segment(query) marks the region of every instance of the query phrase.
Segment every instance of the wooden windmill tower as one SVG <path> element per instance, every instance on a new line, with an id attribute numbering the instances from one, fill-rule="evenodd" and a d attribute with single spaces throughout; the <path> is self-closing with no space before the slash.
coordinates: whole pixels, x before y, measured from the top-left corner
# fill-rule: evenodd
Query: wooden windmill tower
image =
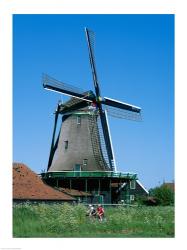
<path id="1" fill-rule="evenodd" d="M 91 172 L 110 172 L 117 173 L 117 171 L 108 121 L 107 114 L 117 117 L 135 120 L 141 120 L 141 108 L 136 106 L 109 98 L 101 96 L 99 84 L 96 69 L 94 53 L 94 33 L 86 28 L 85 28 L 92 74 L 95 92 L 91 91 L 81 91 L 73 86 L 67 84 L 57 80 L 47 75 L 43 75 L 43 87 L 46 89 L 67 95 L 71 97 L 71 99 L 65 103 L 59 103 L 55 113 L 55 120 L 52 140 L 48 165 L 47 169 L 48 173 L 61 172 L 65 173 L 70 172 L 82 172 L 86 173 Z M 57 134 L 57 123 L 60 115 L 62 115 L 61 127 L 59 132 Z"/>

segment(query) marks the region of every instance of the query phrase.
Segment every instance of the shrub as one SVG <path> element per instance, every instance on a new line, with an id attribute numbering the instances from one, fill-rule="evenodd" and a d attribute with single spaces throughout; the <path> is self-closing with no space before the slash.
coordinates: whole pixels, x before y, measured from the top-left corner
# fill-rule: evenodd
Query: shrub
<path id="1" fill-rule="evenodd" d="M 140 205 L 144 205 L 147 200 L 147 196 L 137 195 L 136 194 L 135 203 L 135 204 Z"/>
<path id="2" fill-rule="evenodd" d="M 165 205 L 163 206 L 173 205 L 174 203 L 174 192 L 168 187 L 164 185 L 161 185 L 163 186 L 157 187 L 155 188 L 150 190 L 150 196 L 151 196 L 156 200 L 159 205 Z"/>

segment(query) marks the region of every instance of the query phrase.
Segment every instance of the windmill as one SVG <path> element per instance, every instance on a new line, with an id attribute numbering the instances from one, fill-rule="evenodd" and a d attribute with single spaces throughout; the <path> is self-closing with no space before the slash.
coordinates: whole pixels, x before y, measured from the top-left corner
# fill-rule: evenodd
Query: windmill
<path id="1" fill-rule="evenodd" d="M 88 46 L 89 58 L 95 91 L 83 91 L 73 86 L 57 80 L 46 74 L 43 75 L 43 87 L 48 90 L 54 91 L 71 97 L 71 99 L 64 103 L 59 103 L 55 112 L 55 120 L 51 146 L 47 170 L 48 172 L 63 171 L 108 171 L 115 172 L 117 171 L 113 147 L 109 127 L 107 115 L 134 120 L 141 120 L 141 108 L 136 106 L 106 97 L 102 97 L 96 70 L 94 51 L 94 33 L 86 28 L 85 29 L 86 37 Z M 57 135 L 57 124 L 59 115 L 62 115 L 61 128 Z"/>

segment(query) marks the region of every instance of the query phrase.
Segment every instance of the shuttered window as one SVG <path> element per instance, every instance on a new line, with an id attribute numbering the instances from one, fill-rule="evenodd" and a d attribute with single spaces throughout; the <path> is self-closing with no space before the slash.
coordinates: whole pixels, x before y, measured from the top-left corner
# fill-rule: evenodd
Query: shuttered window
<path id="1" fill-rule="evenodd" d="M 131 180 L 130 183 L 130 189 L 135 189 L 136 187 L 136 180 Z"/>
<path id="2" fill-rule="evenodd" d="M 130 195 L 130 200 L 133 201 L 134 201 L 135 197 L 134 195 Z"/>
<path id="3" fill-rule="evenodd" d="M 64 141 L 64 147 L 66 151 L 68 148 L 68 141 Z"/>
<path id="4" fill-rule="evenodd" d="M 86 166 L 88 162 L 88 159 L 84 159 L 83 161 L 83 165 Z"/>
<path id="5" fill-rule="evenodd" d="M 81 116 L 79 116 L 81 115 L 77 116 L 77 125 L 81 125 Z"/>

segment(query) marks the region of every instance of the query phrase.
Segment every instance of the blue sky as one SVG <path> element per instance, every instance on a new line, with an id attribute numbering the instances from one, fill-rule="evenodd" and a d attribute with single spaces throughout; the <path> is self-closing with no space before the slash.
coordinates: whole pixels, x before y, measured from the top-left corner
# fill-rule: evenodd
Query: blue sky
<path id="1" fill-rule="evenodd" d="M 42 73 L 46 73 L 58 79 L 86 90 L 93 89 L 92 77 L 89 63 L 87 46 L 84 31 L 84 26 L 94 30 L 96 37 L 96 43 L 95 52 L 98 76 L 102 95 L 139 106 L 143 109 L 143 121 L 139 122 L 110 118 L 110 127 L 118 170 L 126 172 L 135 172 L 145 187 L 150 188 L 156 186 L 164 181 L 172 181 L 174 177 L 174 15 L 140 15 L 14 15 L 13 20 L 13 131 L 13 159 L 17 162 L 22 162 L 38 173 L 47 166 L 54 119 L 53 113 L 59 99 L 67 100 L 67 98 L 59 94 L 44 90 L 41 83 Z"/>

